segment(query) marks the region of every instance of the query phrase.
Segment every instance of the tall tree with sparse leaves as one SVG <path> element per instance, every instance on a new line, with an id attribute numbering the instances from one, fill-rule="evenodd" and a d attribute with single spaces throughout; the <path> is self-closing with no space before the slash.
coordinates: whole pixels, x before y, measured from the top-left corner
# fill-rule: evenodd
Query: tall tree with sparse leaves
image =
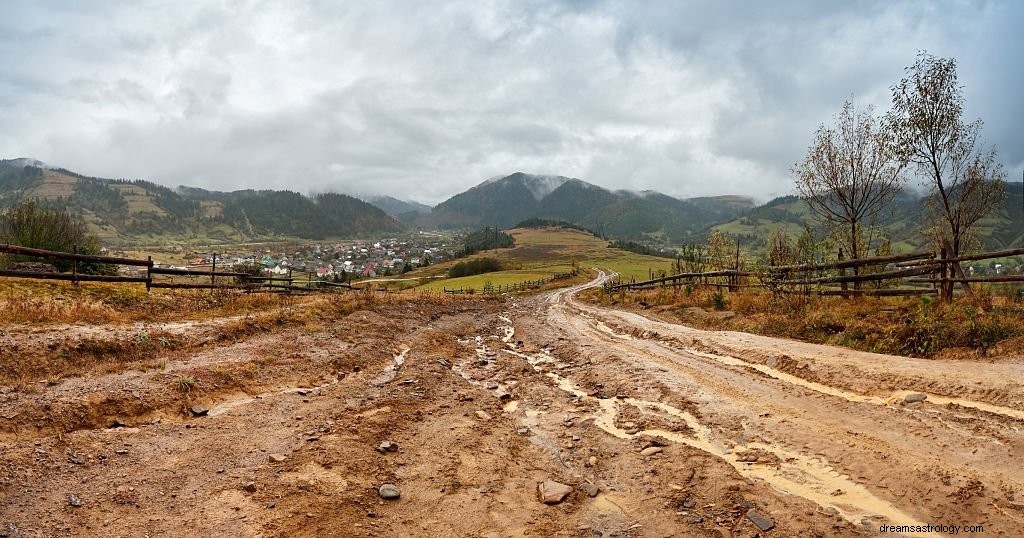
<path id="1" fill-rule="evenodd" d="M 879 212 L 887 206 L 901 190 L 906 181 L 903 172 L 904 166 L 894 153 L 885 131 L 880 127 L 871 107 L 858 111 L 852 102 L 846 101 L 832 126 L 821 125 L 816 132 L 804 160 L 793 167 L 796 189 L 816 219 L 836 232 L 836 236 L 849 259 L 860 259 L 869 249 L 869 227 Z"/>
<path id="2" fill-rule="evenodd" d="M 964 92 L 958 81 L 956 59 L 940 58 L 921 51 L 913 65 L 906 68 L 906 77 L 892 87 L 893 107 L 885 119 L 893 136 L 894 148 L 905 163 L 916 165 L 919 175 L 929 192 L 927 199 L 934 221 L 929 234 L 941 245 L 944 240 L 950 242 L 953 256 L 959 256 L 974 236 L 978 221 L 996 211 L 1005 193 L 1005 174 L 994 150 L 983 148 L 979 140 L 983 123 L 980 119 L 967 123 L 963 120 Z"/>

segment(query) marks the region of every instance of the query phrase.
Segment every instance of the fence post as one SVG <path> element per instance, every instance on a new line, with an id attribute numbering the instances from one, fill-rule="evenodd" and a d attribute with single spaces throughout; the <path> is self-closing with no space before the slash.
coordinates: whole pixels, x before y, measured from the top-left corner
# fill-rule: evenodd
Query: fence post
<path id="1" fill-rule="evenodd" d="M 152 283 L 152 270 L 153 266 L 152 255 L 147 256 L 148 265 L 147 266 L 147 272 L 146 287 L 147 293 L 150 291 Z"/>
<path id="2" fill-rule="evenodd" d="M 215 278 L 216 268 L 217 254 L 213 252 L 212 259 L 211 281 L 211 285 L 215 285 Z"/>
<path id="3" fill-rule="evenodd" d="M 73 259 L 72 272 L 73 278 L 72 282 L 76 285 L 78 284 L 77 275 L 77 267 L 78 263 L 77 259 Z M 72 254 L 77 255 L 77 245 L 73 245 Z"/>
<path id="4" fill-rule="evenodd" d="M 839 247 L 838 254 L 838 261 L 841 262 L 844 260 L 844 252 L 842 247 Z M 848 283 L 844 281 L 841 284 L 841 291 L 848 291 Z M 839 272 L 840 276 L 845 277 L 846 275 L 846 269 L 841 267 Z"/>
<path id="5" fill-rule="evenodd" d="M 940 289 L 942 300 L 949 302 L 952 298 L 952 289 L 948 279 L 948 262 L 946 261 L 948 257 L 948 252 L 946 244 L 940 246 L 940 259 L 941 259 L 939 267 Z"/>

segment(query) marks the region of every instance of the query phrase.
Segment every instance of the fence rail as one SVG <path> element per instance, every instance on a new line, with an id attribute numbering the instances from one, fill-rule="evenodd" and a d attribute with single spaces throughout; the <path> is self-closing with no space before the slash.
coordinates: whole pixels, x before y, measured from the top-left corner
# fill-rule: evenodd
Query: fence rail
<path id="1" fill-rule="evenodd" d="M 609 283 L 605 285 L 605 291 L 642 290 L 681 284 L 726 287 L 732 290 L 747 287 L 767 288 L 777 292 L 847 296 L 938 295 L 945 300 L 952 300 L 954 285 L 959 284 L 966 294 L 973 294 L 970 283 L 1024 283 L 1024 275 L 1011 275 L 967 277 L 959 262 L 1001 258 L 1024 254 L 1024 248 L 1012 249 L 952 257 L 952 250 L 946 242 L 938 253 L 928 252 L 843 260 L 841 249 L 836 262 L 798 264 L 760 267 L 757 271 L 741 271 L 738 254 L 735 268 L 700 272 L 688 272 L 640 281 Z M 931 284 L 931 288 L 903 287 L 898 284 L 904 281 L 908 284 Z M 874 288 L 863 288 L 864 283 L 874 283 Z M 840 289 L 821 287 L 839 284 Z M 896 281 L 896 287 L 882 287 Z M 750 283 L 751 277 L 756 277 L 758 283 Z M 822 274 L 836 270 L 839 274 Z M 854 269 L 853 274 L 847 274 L 847 269 Z"/>
<path id="2" fill-rule="evenodd" d="M 72 272 L 43 271 L 0 269 L 0 277 L 7 277 L 84 282 L 144 283 L 147 289 L 233 289 L 251 292 L 255 291 L 288 292 L 338 288 L 353 289 L 352 284 L 327 282 L 314 280 L 310 274 L 304 286 L 295 285 L 292 276 L 258 276 L 236 271 L 217 271 L 216 254 L 209 270 L 186 269 L 157 267 L 150 257 L 145 260 L 54 251 L 0 243 L 0 254 L 7 254 L 72 262 Z M 145 276 L 85 274 L 79 272 L 78 267 L 79 262 L 138 267 L 145 267 Z M 210 278 L 208 283 L 167 281 L 154 279 L 154 275 L 172 277 L 178 276 Z"/>

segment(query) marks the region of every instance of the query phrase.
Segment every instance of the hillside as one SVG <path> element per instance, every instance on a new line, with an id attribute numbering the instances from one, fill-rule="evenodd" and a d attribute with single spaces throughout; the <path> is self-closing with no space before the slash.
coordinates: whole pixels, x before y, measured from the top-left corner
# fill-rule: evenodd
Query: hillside
<path id="1" fill-rule="evenodd" d="M 526 219 L 535 218 L 564 220 L 619 238 L 677 242 L 683 242 L 699 235 L 710 225 L 735 218 L 754 205 L 748 198 L 734 196 L 711 197 L 682 200 L 652 191 L 637 193 L 626 191 L 611 191 L 577 179 L 558 176 L 539 176 L 519 172 L 508 176 L 490 179 L 441 203 L 429 214 L 418 219 L 417 223 L 426 227 L 451 228 L 489 226 L 508 228 Z"/>
<path id="2" fill-rule="evenodd" d="M 428 205 L 413 201 L 397 199 L 391 196 L 382 195 L 369 197 L 363 200 L 382 210 L 389 215 L 400 219 L 408 217 L 414 217 L 421 214 L 425 214 L 430 212 L 432 208 Z"/>
<path id="3" fill-rule="evenodd" d="M 35 199 L 52 206 L 63 207 L 82 215 L 91 230 L 107 243 L 119 243 L 131 241 L 193 240 L 207 242 L 260 240 L 277 237 L 291 237 L 316 240 L 402 231 L 406 226 L 373 205 L 343 194 L 319 194 L 311 198 L 291 191 L 252 190 L 221 192 L 185 187 L 175 190 L 143 180 L 104 179 L 84 176 L 64 169 L 46 167 L 37 161 L 18 159 L 0 162 L 0 209 L 27 199 Z"/>
<path id="4" fill-rule="evenodd" d="M 716 225 L 711 228 L 739 238 L 743 248 L 755 252 L 764 249 L 768 238 L 773 231 L 781 227 L 793 237 L 798 236 L 811 221 L 807 206 L 797 196 L 784 196 L 744 212 L 740 217 Z M 879 215 L 878 224 L 886 237 L 891 240 L 894 252 L 912 252 L 930 248 L 920 229 L 921 223 L 925 220 L 926 210 L 923 198 L 911 192 L 904 192 Z M 979 226 L 980 249 L 991 250 L 1014 248 L 1024 245 L 1024 209 L 1021 204 L 1024 193 L 1024 184 L 1017 182 L 1006 183 L 1006 196 L 997 215 L 982 221 Z M 819 237 L 824 234 L 824 230 L 817 229 Z"/>

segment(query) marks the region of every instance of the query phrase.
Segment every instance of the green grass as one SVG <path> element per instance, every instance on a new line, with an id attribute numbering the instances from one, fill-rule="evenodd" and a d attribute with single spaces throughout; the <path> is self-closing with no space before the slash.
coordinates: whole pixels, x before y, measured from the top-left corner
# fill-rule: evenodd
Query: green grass
<path id="1" fill-rule="evenodd" d="M 513 284 L 530 280 L 550 279 L 553 274 L 571 272 L 574 263 L 582 269 L 596 268 L 618 272 L 625 281 L 633 278 L 644 280 L 649 278 L 649 270 L 658 273 L 663 270 L 671 275 L 673 260 L 643 255 L 617 249 L 608 248 L 607 242 L 584 232 L 566 229 L 547 228 L 543 229 L 517 229 L 508 231 L 516 239 L 516 247 L 487 251 L 477 255 L 499 258 L 507 269 L 502 271 L 452 279 L 434 279 L 414 289 L 425 291 L 460 288 L 481 290 L 488 281 L 495 286 Z M 411 278 L 444 274 L 457 261 L 450 261 L 407 273 L 401 278 Z"/>

